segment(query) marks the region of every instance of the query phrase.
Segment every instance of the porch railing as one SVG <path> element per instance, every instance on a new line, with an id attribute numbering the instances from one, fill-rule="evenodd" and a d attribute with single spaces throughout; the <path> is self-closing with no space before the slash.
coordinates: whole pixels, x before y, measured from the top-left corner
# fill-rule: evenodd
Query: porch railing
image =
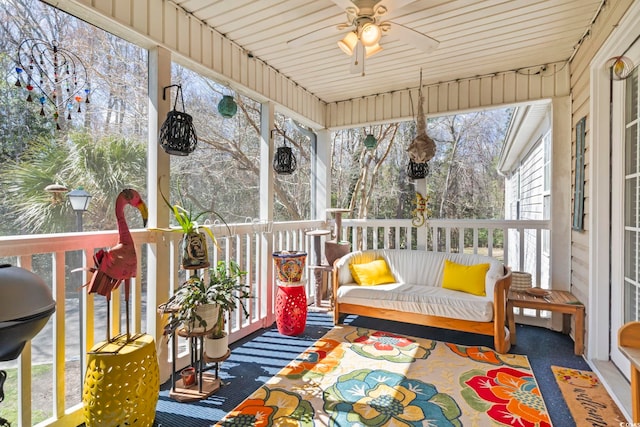
<path id="1" fill-rule="evenodd" d="M 124 331 L 124 312 L 122 289 L 116 291 L 111 301 L 111 312 L 121 314 L 112 316 L 112 325 L 106 325 L 106 300 L 89 294 L 80 286 L 87 281 L 87 272 L 70 272 L 84 265 L 92 265 L 91 257 L 97 249 L 113 246 L 117 239 L 116 231 L 46 235 L 0 237 L 0 261 L 33 270 L 50 285 L 56 304 L 56 311 L 46 326 L 26 347 L 18 360 L 0 363 L 0 369 L 8 369 L 11 378 L 5 384 L 6 400 L 0 403 L 0 414 L 5 417 L 17 410 L 17 414 L 12 421 L 17 426 L 74 426 L 82 424 L 81 395 L 86 353 L 94 343 L 106 339 L 107 326 L 112 336 Z M 385 248 L 424 249 L 451 252 L 482 253 L 499 258 L 516 269 L 529 269 L 539 285 L 546 276 L 543 243 L 549 224 L 544 221 L 429 220 L 423 227 L 413 227 L 410 220 L 360 220 L 342 219 L 342 236 L 351 242 L 353 249 Z M 231 315 L 228 325 L 231 343 L 274 322 L 274 303 L 275 295 L 271 256 L 271 251 L 288 250 L 303 250 L 310 254 L 314 246 L 306 231 L 328 227 L 324 220 L 272 223 L 250 222 L 225 226 L 211 225 L 219 246 L 209 251 L 212 262 L 234 260 L 248 273 L 246 279 L 254 296 L 248 303 L 250 314 L 246 320 L 239 310 Z M 155 271 L 149 271 L 148 250 L 152 252 L 161 240 L 169 242 L 169 259 L 158 261 L 166 264 L 171 289 L 175 289 L 187 276 L 178 267 L 180 233 L 140 230 L 132 230 L 139 261 L 138 274 L 131 287 L 131 332 L 145 331 L 148 319 L 156 317 L 156 307 L 146 307 L 151 284 L 155 283 Z M 156 337 L 160 365 L 171 366 L 164 337 Z M 33 390 L 39 390 L 38 395 L 51 395 L 50 400 L 44 403 L 48 410 L 40 411 L 44 402 L 32 400 Z M 314 297 L 313 278 L 309 277 L 306 290 L 310 302 Z M 182 347 L 177 366 L 187 363 L 186 345 Z"/>

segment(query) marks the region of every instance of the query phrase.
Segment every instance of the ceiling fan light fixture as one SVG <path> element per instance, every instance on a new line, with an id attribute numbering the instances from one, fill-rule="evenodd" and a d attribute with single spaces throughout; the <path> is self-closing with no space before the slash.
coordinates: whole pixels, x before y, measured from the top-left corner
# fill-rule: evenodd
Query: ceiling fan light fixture
<path id="1" fill-rule="evenodd" d="M 338 45 L 342 51 L 346 54 L 350 56 L 352 55 L 355 47 L 358 40 L 357 34 L 354 32 L 349 32 L 343 39 L 337 42 Z"/>
<path id="2" fill-rule="evenodd" d="M 379 43 L 382 34 L 381 28 L 377 24 L 373 23 L 365 23 L 362 27 L 360 33 L 360 39 L 362 43 L 365 47 L 372 47 Z"/>
<path id="3" fill-rule="evenodd" d="M 384 48 L 377 43 L 374 46 L 368 47 L 365 46 L 365 57 L 367 57 L 367 58 L 383 50 L 383 49 Z"/>

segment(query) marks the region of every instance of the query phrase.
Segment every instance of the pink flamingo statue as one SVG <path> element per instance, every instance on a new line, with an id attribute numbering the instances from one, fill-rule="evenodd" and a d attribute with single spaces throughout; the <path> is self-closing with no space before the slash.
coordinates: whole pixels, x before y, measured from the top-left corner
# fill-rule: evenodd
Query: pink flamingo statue
<path id="1" fill-rule="evenodd" d="M 146 226 L 148 213 L 146 205 L 137 191 L 132 189 L 125 189 L 118 196 L 115 203 L 115 211 L 119 236 L 119 241 L 114 247 L 107 249 L 102 249 L 95 253 L 94 258 L 95 266 L 88 270 L 94 273 L 88 284 L 88 293 L 97 293 L 107 297 L 107 339 L 109 343 L 110 313 L 109 308 L 112 291 L 118 287 L 121 282 L 125 281 L 126 322 L 127 334 L 127 342 L 129 338 L 129 295 L 130 279 L 135 277 L 137 268 L 137 258 L 134 243 L 124 215 L 124 209 L 126 205 L 131 205 L 140 211 L 143 221 L 143 226 Z"/>

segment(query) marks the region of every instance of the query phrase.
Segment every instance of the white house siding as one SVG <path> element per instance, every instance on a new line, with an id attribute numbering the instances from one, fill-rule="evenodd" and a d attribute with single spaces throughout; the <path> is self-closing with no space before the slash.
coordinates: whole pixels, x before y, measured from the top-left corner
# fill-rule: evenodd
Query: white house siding
<path id="1" fill-rule="evenodd" d="M 526 70 L 498 72 L 492 75 L 424 85 L 423 90 L 425 95 L 424 110 L 427 116 L 441 116 L 450 113 L 510 105 L 569 95 L 569 68 L 562 62 L 547 65 L 548 71 L 544 76 L 538 73 L 538 67 Z M 347 128 L 369 123 L 376 123 L 412 119 L 414 111 L 410 100 L 418 100 L 418 89 L 414 88 L 328 104 L 326 123 L 328 128 Z"/>
<path id="2" fill-rule="evenodd" d="M 544 147 L 543 140 L 539 134 L 541 130 L 546 135 L 550 129 L 541 129 L 527 145 L 529 149 L 506 180 L 505 205 L 505 219 L 541 220 L 546 219 L 543 208 L 544 192 Z M 541 277 L 536 277 L 536 250 L 537 244 L 535 231 L 527 230 L 523 240 L 525 245 L 523 265 L 517 260 L 511 260 L 512 268 L 518 271 L 531 272 L 534 285 L 545 287 L 549 287 L 549 260 L 548 255 L 543 253 L 541 261 Z M 510 230 L 509 243 L 511 253 L 520 253 L 520 237 L 517 230 Z M 548 120 L 544 120 L 544 126 L 548 126 Z"/>
<path id="3" fill-rule="evenodd" d="M 590 225 L 592 213 L 598 210 L 598 216 L 607 211 L 608 206 L 592 206 L 590 198 L 592 180 L 597 179 L 608 180 L 608 176 L 596 177 L 592 176 L 590 158 L 593 144 L 606 143 L 605 141 L 593 141 L 591 133 L 590 106 L 591 89 L 590 74 L 590 63 L 602 45 L 609 36 L 634 0 L 609 1 L 594 24 L 588 37 L 586 37 L 570 64 L 571 69 L 572 115 L 572 195 L 575 172 L 575 146 L 576 142 L 575 127 L 578 121 L 583 117 L 587 117 L 586 124 L 585 149 L 584 231 L 571 231 L 571 292 L 588 307 L 591 305 L 589 300 L 590 290 L 590 251 L 598 248 L 590 248 Z M 608 286 L 608 280 L 602 281 L 593 279 L 592 286 Z M 599 322 L 608 322 L 608 315 L 606 312 Z M 607 214 L 597 221 L 610 221 Z M 598 313 L 592 313 L 587 308 L 587 316 L 598 316 Z M 588 330 L 586 335 L 587 345 L 590 335 Z M 619 54 L 611 51 L 611 56 Z M 602 243 L 608 246 L 608 241 Z M 587 318 L 587 325 L 591 322 Z"/>

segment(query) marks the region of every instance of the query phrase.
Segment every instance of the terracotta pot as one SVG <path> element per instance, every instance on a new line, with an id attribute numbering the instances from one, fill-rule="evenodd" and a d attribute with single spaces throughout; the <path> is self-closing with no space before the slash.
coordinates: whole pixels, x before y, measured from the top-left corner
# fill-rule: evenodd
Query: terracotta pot
<path id="1" fill-rule="evenodd" d="M 182 252 L 182 266 L 187 269 L 204 268 L 209 267 L 207 244 L 205 235 L 198 232 L 192 232 L 194 233 L 185 234 L 181 242 Z"/>
<path id="2" fill-rule="evenodd" d="M 183 382 L 183 386 L 186 387 L 196 384 L 196 372 L 195 368 L 190 366 L 183 369 L 180 373 Z"/>
<path id="3" fill-rule="evenodd" d="M 307 253 L 302 251 L 278 251 L 272 253 L 277 275 L 277 279 L 282 282 L 298 282 L 302 280 L 302 275 L 304 271 Z"/>

